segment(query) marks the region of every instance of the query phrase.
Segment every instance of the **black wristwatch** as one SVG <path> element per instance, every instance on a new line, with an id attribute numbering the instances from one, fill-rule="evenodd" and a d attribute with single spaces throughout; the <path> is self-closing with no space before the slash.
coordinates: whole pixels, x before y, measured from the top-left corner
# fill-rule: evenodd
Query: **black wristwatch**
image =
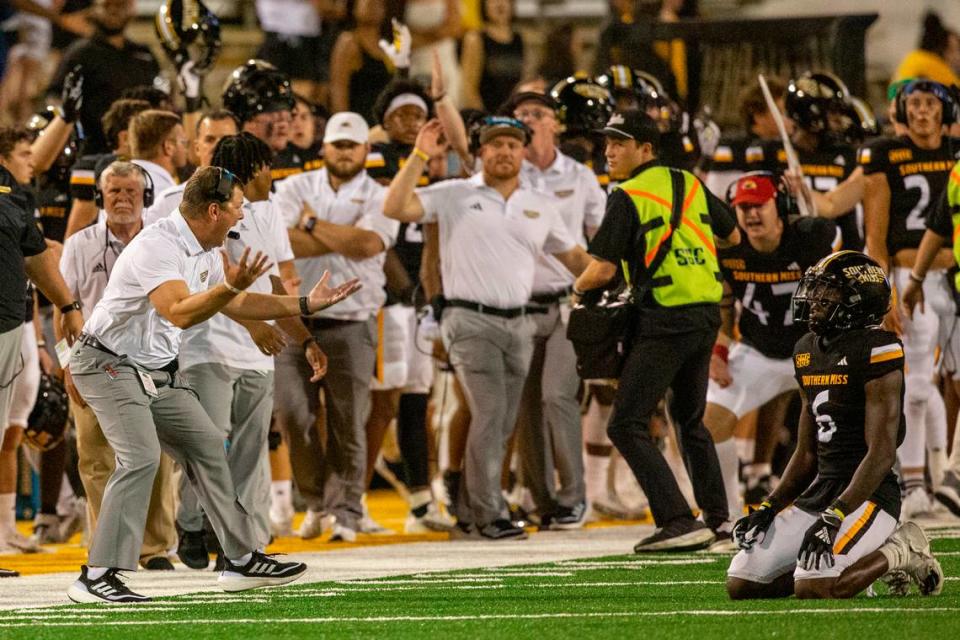
<path id="1" fill-rule="evenodd" d="M 306 296 L 299 296 L 299 304 L 301 315 L 306 316 L 310 316 L 312 313 L 310 309 L 309 310 L 308 297 Z"/>
<path id="2" fill-rule="evenodd" d="M 317 221 L 317 217 L 314 216 L 307 219 L 307 220 L 304 224 L 304 230 L 309 233 L 312 233 L 316 225 Z"/>
<path id="3" fill-rule="evenodd" d="M 75 311 L 79 311 L 82 309 L 82 305 L 79 300 L 75 300 L 67 305 L 60 306 L 60 313 L 65 314 Z"/>

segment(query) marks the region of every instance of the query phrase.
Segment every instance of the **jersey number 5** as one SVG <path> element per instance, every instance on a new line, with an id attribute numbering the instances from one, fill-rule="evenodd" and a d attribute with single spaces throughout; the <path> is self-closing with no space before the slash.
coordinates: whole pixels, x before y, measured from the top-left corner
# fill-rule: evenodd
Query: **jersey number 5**
<path id="1" fill-rule="evenodd" d="M 817 437 L 819 442 L 824 443 L 829 443 L 838 427 L 831 416 L 820 411 L 820 407 L 824 404 L 829 401 L 829 390 L 824 390 L 817 394 L 813 401 L 811 408 L 818 427 Z"/>

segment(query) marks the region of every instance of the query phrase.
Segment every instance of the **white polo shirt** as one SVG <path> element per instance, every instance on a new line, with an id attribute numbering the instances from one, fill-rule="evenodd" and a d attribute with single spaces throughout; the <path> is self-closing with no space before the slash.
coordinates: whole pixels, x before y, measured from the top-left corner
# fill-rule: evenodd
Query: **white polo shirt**
<path id="1" fill-rule="evenodd" d="M 309 204 L 319 219 L 341 225 L 350 225 L 376 232 L 388 250 L 394 245 L 399 229 L 399 223 L 384 216 L 382 212 L 386 189 L 363 171 L 334 192 L 326 168 L 291 176 L 278 185 L 276 202 L 284 217 L 287 227 L 297 227 L 304 204 Z M 370 258 L 355 260 L 335 253 L 314 257 L 297 259 L 295 263 L 302 281 L 300 293 L 306 295 L 326 269 L 330 271 L 332 282 L 338 284 L 353 278 L 360 278 L 363 288 L 352 296 L 334 306 L 319 312 L 313 316 L 342 320 L 363 321 L 377 313 L 385 301 L 385 276 L 383 270 L 385 251 Z"/>
<path id="2" fill-rule="evenodd" d="M 135 159 L 131 161 L 142 168 L 149 174 L 154 186 L 154 195 L 159 194 L 178 183 L 167 169 L 151 161 L 139 159 Z"/>
<path id="3" fill-rule="evenodd" d="M 557 150 L 554 162 L 543 171 L 525 159 L 521 168 L 521 176 L 538 190 L 552 194 L 558 200 L 558 210 L 572 238 L 582 247 L 588 246 L 584 228 L 599 228 L 605 212 L 606 196 L 595 175 L 589 168 Z M 538 260 L 534 278 L 533 294 L 542 294 L 559 292 L 573 285 L 575 278 L 557 259 L 549 255 L 542 255 Z"/>
<path id="4" fill-rule="evenodd" d="M 112 269 L 109 282 L 102 297 L 85 323 L 84 330 L 95 337 L 113 352 L 126 355 L 137 364 L 149 369 L 164 367 L 178 355 L 183 331 L 162 317 L 151 303 L 147 295 L 168 281 L 185 281 L 191 294 L 211 288 L 224 280 L 222 260 L 218 250 L 204 250 L 178 210 L 140 232 L 118 258 Z"/>
<path id="5" fill-rule="evenodd" d="M 438 222 L 444 295 L 450 299 L 462 299 L 500 308 L 515 308 L 527 303 L 532 293 L 536 263 L 541 253 L 558 253 L 572 249 L 576 244 L 558 211 L 557 200 L 548 194 L 521 184 L 506 201 L 493 187 L 488 187 L 481 172 L 469 179 L 448 180 L 416 190 L 425 212 L 422 223 Z"/>
<path id="6" fill-rule="evenodd" d="M 80 300 L 87 314 L 91 311 L 103 296 L 110 276 L 121 253 L 126 245 L 114 236 L 103 220 L 85 228 L 66 239 L 59 265 L 63 277 L 74 298 Z"/>
<path id="7" fill-rule="evenodd" d="M 161 192 L 156 192 L 153 205 L 144 211 L 143 216 L 143 221 L 144 227 L 148 226 L 160 219 L 167 217 L 173 212 L 178 210 L 183 198 L 183 194 L 186 186 L 186 182 L 171 186 Z"/>
<path id="8" fill-rule="evenodd" d="M 180 353 L 180 366 L 184 369 L 202 363 L 219 363 L 242 369 L 269 371 L 274 370 L 274 358 L 260 352 L 246 328 L 219 312 L 205 322 L 190 328 L 183 335 Z M 257 250 L 265 253 L 273 264 L 269 271 L 258 278 L 246 291 L 255 293 L 272 294 L 272 287 L 269 275 L 280 275 L 277 263 L 294 259 L 286 228 L 274 204 L 269 200 L 255 202 L 245 202 L 243 206 L 244 218 L 232 229 L 240 234 L 240 239 L 227 238 L 224 246 L 233 262 L 237 264 L 245 247 L 250 247 L 250 256 L 256 255 Z"/>

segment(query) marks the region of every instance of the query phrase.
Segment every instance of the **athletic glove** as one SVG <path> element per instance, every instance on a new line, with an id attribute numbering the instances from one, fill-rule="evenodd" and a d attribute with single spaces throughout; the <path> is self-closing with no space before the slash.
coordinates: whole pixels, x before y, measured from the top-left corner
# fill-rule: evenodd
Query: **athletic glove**
<path id="1" fill-rule="evenodd" d="M 409 29 L 403 24 L 394 18 L 392 21 L 392 27 L 393 39 L 389 42 L 383 38 L 379 42 L 379 46 L 398 70 L 404 70 L 409 68 L 412 43 L 412 38 Z"/>
<path id="2" fill-rule="evenodd" d="M 188 60 L 179 68 L 177 77 L 179 86 L 185 98 L 186 113 L 200 111 L 203 105 L 202 86 L 202 76 L 195 69 L 195 64 L 193 60 Z"/>
<path id="3" fill-rule="evenodd" d="M 769 500 L 765 500 L 758 509 L 750 508 L 748 515 L 738 520 L 733 527 L 732 535 L 735 542 L 740 549 L 748 550 L 755 544 L 762 543 L 768 530 L 776 516 L 777 510 Z"/>
<path id="4" fill-rule="evenodd" d="M 834 567 L 833 547 L 844 517 L 842 512 L 834 506 L 820 513 L 816 522 L 808 528 L 804 536 L 798 558 L 798 563 L 801 568 L 809 571 Z"/>
<path id="5" fill-rule="evenodd" d="M 70 71 L 66 75 L 63 82 L 63 87 L 61 95 L 61 104 L 59 114 L 65 122 L 70 123 L 76 122 L 79 118 L 83 100 L 83 86 L 82 65 L 77 65 Z"/>

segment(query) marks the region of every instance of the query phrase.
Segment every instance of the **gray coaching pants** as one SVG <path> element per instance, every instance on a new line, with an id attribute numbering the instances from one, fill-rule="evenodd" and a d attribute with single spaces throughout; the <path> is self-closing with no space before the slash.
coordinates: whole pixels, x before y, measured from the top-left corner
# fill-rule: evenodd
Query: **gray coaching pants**
<path id="1" fill-rule="evenodd" d="M 327 375 L 318 383 L 310 382 L 311 371 L 300 344 L 290 345 L 276 357 L 275 411 L 278 423 L 287 433 L 295 482 L 309 509 L 336 516 L 338 523 L 356 530 L 362 514 L 361 498 L 365 489 L 366 443 L 365 427 L 370 411 L 370 386 L 376 359 L 376 327 L 374 318 L 366 321 L 349 322 L 311 331 L 328 360 Z M 320 408 L 319 392 L 322 385 L 324 391 L 326 438 L 323 442 L 316 427 Z"/>
<path id="2" fill-rule="evenodd" d="M 22 323 L 15 328 L 0 334 L 0 442 L 2 442 L 5 430 L 8 424 L 11 400 L 16 378 L 22 373 L 24 363 L 21 357 L 21 346 L 22 334 L 24 325 Z"/>
<path id="3" fill-rule="evenodd" d="M 501 471 L 508 441 L 515 427 L 520 400 L 531 357 L 535 324 L 529 315 L 508 319 L 460 308 L 449 308 L 444 311 L 441 326 L 443 342 L 470 409 L 471 419 L 466 445 L 457 516 L 460 521 L 482 526 L 509 515 L 501 493 Z"/>
<path id="4" fill-rule="evenodd" d="M 583 471 L 582 434 L 580 410 L 577 394 L 580 382 L 576 369 L 576 357 L 572 344 L 566 337 L 566 326 L 561 320 L 559 302 L 547 306 L 548 313 L 530 315 L 536 326 L 533 344 L 533 354 L 519 411 L 517 438 L 524 483 L 531 493 L 540 514 L 550 513 L 556 506 L 572 507 L 586 500 Z M 555 475 L 559 475 L 560 487 L 556 488 Z"/>
<path id="5" fill-rule="evenodd" d="M 268 460 L 268 435 L 273 404 L 274 372 L 243 369 L 216 363 L 203 363 L 184 369 L 182 373 L 189 386 L 195 391 L 202 406 L 216 427 L 221 438 L 228 442 L 227 459 L 230 472 L 240 502 L 246 512 L 252 516 L 255 523 L 260 548 L 266 547 L 270 539 L 268 512 L 270 504 L 270 474 Z M 184 473 L 180 481 L 180 502 L 176 521 L 184 531 L 200 531 L 203 527 L 203 512 L 196 492 Z"/>
<path id="6" fill-rule="evenodd" d="M 162 449 L 180 465 L 195 487 L 227 558 L 238 558 L 258 548 L 255 524 L 239 500 L 231 478 L 222 435 L 202 407 L 194 391 L 185 385 L 181 375 L 155 371 L 149 373 L 157 388 L 157 397 L 148 396 L 132 362 L 125 356 L 116 356 L 82 344 L 70 360 L 70 368 L 78 390 L 96 414 L 104 435 L 116 454 L 116 468 L 105 489 L 97 526 L 89 552 L 89 566 L 135 570 L 141 548 L 147 511 Z"/>

